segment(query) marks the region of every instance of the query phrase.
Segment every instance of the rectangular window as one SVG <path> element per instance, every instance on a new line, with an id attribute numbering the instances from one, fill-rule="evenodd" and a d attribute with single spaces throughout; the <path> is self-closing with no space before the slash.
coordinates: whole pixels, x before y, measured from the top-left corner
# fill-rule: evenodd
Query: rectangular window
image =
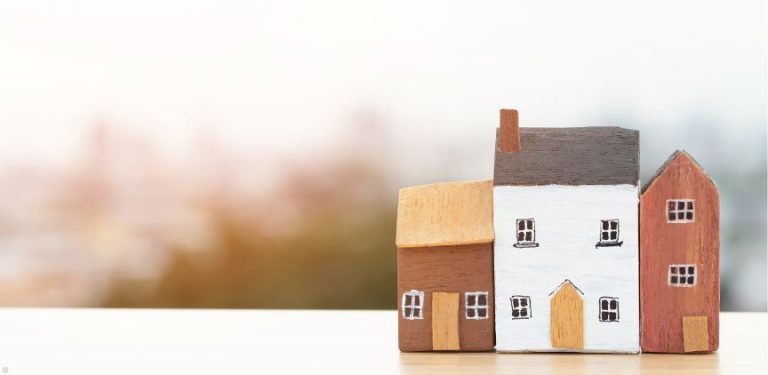
<path id="1" fill-rule="evenodd" d="M 512 319 L 527 319 L 531 318 L 532 313 L 531 306 L 531 300 L 529 296 L 511 296 L 512 314 Z"/>
<path id="2" fill-rule="evenodd" d="M 601 220 L 600 227 L 600 235 L 598 243 L 597 242 L 596 247 L 621 246 L 623 243 L 623 241 L 619 241 L 619 219 L 610 219 L 608 220 Z"/>
<path id="3" fill-rule="evenodd" d="M 683 287 L 692 287 L 696 285 L 697 274 L 696 270 L 696 266 L 692 264 L 685 265 L 670 265 L 669 267 L 668 282 L 670 286 Z"/>
<path id="4" fill-rule="evenodd" d="M 402 299 L 402 313 L 404 318 L 410 320 L 423 319 L 423 314 L 424 292 L 415 290 L 411 290 L 404 293 Z"/>
<path id="5" fill-rule="evenodd" d="M 689 223 L 695 221 L 695 200 L 691 199 L 669 199 L 667 202 L 667 218 L 669 223 Z"/>
<path id="6" fill-rule="evenodd" d="M 465 315 L 466 319 L 479 320 L 488 318 L 488 292 L 465 292 Z"/>
<path id="7" fill-rule="evenodd" d="M 516 219 L 516 234 L 517 242 L 514 246 L 519 248 L 534 247 L 538 247 L 538 243 L 536 242 L 535 227 L 535 223 L 534 219 L 530 218 L 524 219 Z"/>
<path id="8" fill-rule="evenodd" d="M 599 300 L 599 321 L 604 322 L 619 322 L 619 302 L 618 298 L 614 297 L 601 297 Z"/>

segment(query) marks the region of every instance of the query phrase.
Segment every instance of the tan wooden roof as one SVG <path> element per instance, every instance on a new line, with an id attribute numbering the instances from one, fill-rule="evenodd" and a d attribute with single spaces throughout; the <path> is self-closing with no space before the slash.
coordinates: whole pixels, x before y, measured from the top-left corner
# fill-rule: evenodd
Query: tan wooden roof
<path id="1" fill-rule="evenodd" d="M 444 246 L 493 242 L 494 237 L 493 226 L 493 183 L 489 180 L 440 183 L 400 189 L 397 219 L 396 243 L 398 247 Z"/>

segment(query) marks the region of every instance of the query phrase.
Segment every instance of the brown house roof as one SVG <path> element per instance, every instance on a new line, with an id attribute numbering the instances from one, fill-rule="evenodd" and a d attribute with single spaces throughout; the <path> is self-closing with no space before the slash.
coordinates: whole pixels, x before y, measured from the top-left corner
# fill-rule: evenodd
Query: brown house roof
<path id="1" fill-rule="evenodd" d="M 396 245 L 401 248 L 408 247 L 443 246 L 485 243 L 492 242 L 494 238 L 493 223 L 492 181 L 472 181 L 441 183 L 404 188 L 400 190 L 398 208 L 396 234 Z"/>
<path id="2" fill-rule="evenodd" d="M 639 181 L 639 131 L 616 127 L 539 128 L 538 128 L 520 127 L 520 152 L 504 152 L 497 150 L 495 156 L 494 185 L 605 185 L 624 184 L 637 185 Z M 497 144 L 499 138 L 497 130 Z"/>
<path id="3" fill-rule="evenodd" d="M 672 162 L 680 157 L 684 157 L 686 159 L 691 163 L 696 166 L 699 171 L 706 177 L 709 182 L 716 186 L 714 181 L 706 172 L 694 158 L 684 150 L 677 150 L 670 155 L 670 156 L 660 167 L 643 187 L 642 186 L 641 194 L 645 192 L 656 180 L 667 168 Z"/>

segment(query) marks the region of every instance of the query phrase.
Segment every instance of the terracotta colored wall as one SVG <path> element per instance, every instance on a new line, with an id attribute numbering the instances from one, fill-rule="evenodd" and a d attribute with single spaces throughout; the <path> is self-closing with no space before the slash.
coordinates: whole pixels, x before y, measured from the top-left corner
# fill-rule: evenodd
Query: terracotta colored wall
<path id="1" fill-rule="evenodd" d="M 458 292 L 460 300 L 459 323 L 460 347 L 462 351 L 483 351 L 492 350 L 494 346 L 493 246 L 491 242 L 487 244 L 421 248 L 398 248 L 397 253 L 398 287 L 398 312 L 399 346 L 401 351 L 432 351 L 431 312 L 431 292 Z M 470 320 L 465 318 L 465 301 L 464 292 L 488 291 L 488 318 L 481 320 Z M 412 289 L 424 291 L 424 319 L 416 320 L 403 319 L 401 300 L 404 292 Z"/>
<path id="2" fill-rule="evenodd" d="M 709 340 L 709 350 L 716 350 L 719 342 L 719 198 L 717 190 L 696 167 L 682 158 L 672 161 L 665 171 L 641 197 L 640 217 L 641 345 L 643 352 L 683 352 L 682 317 L 692 315 L 708 316 Z M 695 199 L 695 223 L 667 223 L 667 199 L 686 199 Z M 676 287 L 668 285 L 668 269 L 671 264 L 697 264 L 697 281 L 695 287 Z"/>

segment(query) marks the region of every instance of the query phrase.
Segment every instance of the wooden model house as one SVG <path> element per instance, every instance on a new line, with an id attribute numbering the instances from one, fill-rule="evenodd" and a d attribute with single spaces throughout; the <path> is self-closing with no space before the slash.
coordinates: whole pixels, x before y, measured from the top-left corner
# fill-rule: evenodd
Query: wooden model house
<path id="1" fill-rule="evenodd" d="M 516 110 L 502 110 L 495 154 L 493 200 L 495 243 L 494 247 L 496 326 L 496 349 L 503 352 L 554 351 L 639 353 L 638 198 L 639 194 L 638 131 L 614 127 L 548 128 L 519 128 Z"/>
<path id="2" fill-rule="evenodd" d="M 644 188 L 640 201 L 640 251 L 641 345 L 644 352 L 665 352 L 672 353 L 717 351 L 719 338 L 719 196 L 717 187 L 690 155 L 683 151 L 676 151 L 662 166 Z"/>
<path id="3" fill-rule="evenodd" d="M 399 196 L 396 242 L 397 246 L 399 349 L 404 352 L 421 351 L 489 351 L 494 349 L 493 307 L 493 262 L 492 181 L 477 181 L 434 184 L 401 189 Z"/>

